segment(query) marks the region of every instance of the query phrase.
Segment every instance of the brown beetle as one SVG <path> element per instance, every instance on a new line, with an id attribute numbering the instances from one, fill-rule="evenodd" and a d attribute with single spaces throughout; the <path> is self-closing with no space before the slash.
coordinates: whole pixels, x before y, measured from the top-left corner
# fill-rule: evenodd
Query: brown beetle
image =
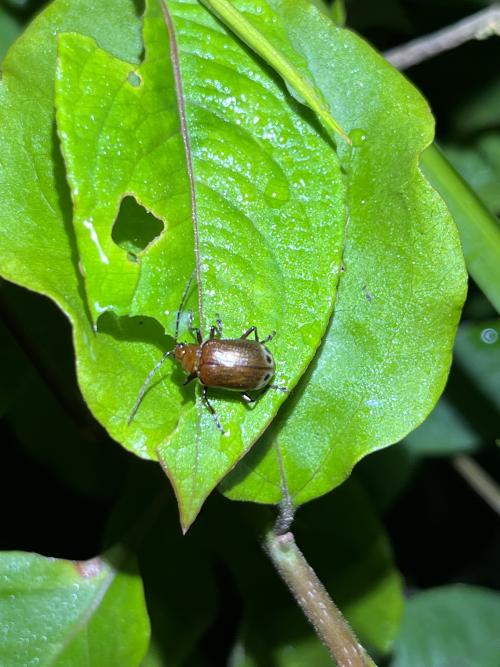
<path id="1" fill-rule="evenodd" d="M 274 374 L 275 364 L 272 355 L 264 345 L 275 336 L 274 332 L 261 341 L 255 326 L 250 327 L 239 339 L 222 339 L 222 322 L 217 319 L 217 325 L 210 328 L 210 337 L 204 341 L 199 329 L 190 328 L 198 342 L 194 344 L 177 342 L 172 350 L 167 351 L 148 375 L 142 387 L 128 421 L 129 425 L 136 413 L 153 376 L 168 357 L 174 357 L 188 375 L 184 383 L 185 385 L 197 378 L 202 386 L 202 398 L 211 414 L 218 429 L 224 434 L 224 430 L 208 397 L 207 391 L 209 387 L 239 392 L 245 402 L 250 403 L 256 400 L 248 392 L 262 389 L 267 386 L 286 392 L 286 388 L 269 384 Z M 175 341 L 177 339 L 180 313 L 185 299 L 184 295 L 177 317 Z M 253 332 L 256 340 L 247 340 Z"/>

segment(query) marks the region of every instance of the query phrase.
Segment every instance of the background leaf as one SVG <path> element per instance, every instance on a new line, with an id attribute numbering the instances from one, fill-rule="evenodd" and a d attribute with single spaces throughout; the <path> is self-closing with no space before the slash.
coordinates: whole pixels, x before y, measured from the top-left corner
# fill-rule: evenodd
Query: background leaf
<path id="1" fill-rule="evenodd" d="M 395 646 L 395 654 L 390 667 L 441 667 L 445 665 L 453 665 L 457 667 L 497 667 L 500 648 L 500 594 L 473 586 L 456 585 L 427 591 L 413 596 L 408 602 L 400 634 Z"/>
<path id="2" fill-rule="evenodd" d="M 15 552 L 2 552 L 0 556 L 0 628 L 2 635 L 0 650 L 1 664 L 5 667 L 23 667 L 27 665 L 79 667 L 83 664 L 98 667 L 110 667 L 118 665 L 137 667 L 146 651 L 149 638 L 149 626 L 140 581 L 129 560 L 126 570 L 118 571 L 112 564 L 113 560 L 97 558 L 80 563 L 46 558 L 40 555 Z"/>
<path id="3" fill-rule="evenodd" d="M 439 192 L 446 202 L 460 231 L 460 237 L 469 273 L 499 313 L 500 311 L 500 225 L 484 204 L 466 184 L 436 146 L 432 146 L 422 155 L 422 166 L 431 183 Z"/>
<path id="4" fill-rule="evenodd" d="M 11 44 L 18 35 L 21 29 L 21 28 L 17 21 L 4 8 L 0 7 L 0 60 L 3 58 L 7 50 Z"/>
<path id="5" fill-rule="evenodd" d="M 151 642 L 145 664 L 175 666 L 183 667 L 204 635 L 209 625 L 215 621 L 218 613 L 219 593 L 216 586 L 217 580 L 211 553 L 211 543 L 197 525 L 186 535 L 182 535 L 178 523 L 178 513 L 174 495 L 166 483 L 161 469 L 149 462 L 134 461 L 125 480 L 122 496 L 113 509 L 106 529 L 105 544 L 114 544 L 125 539 L 126 543 L 136 549 L 151 626 Z"/>
<path id="6" fill-rule="evenodd" d="M 426 421 L 406 438 L 412 453 L 419 455 L 450 455 L 455 453 L 476 451 L 481 445 L 493 442 L 498 433 L 498 412 L 500 408 L 500 326 L 498 320 L 479 322 L 464 322 L 459 328 L 454 350 L 455 365 L 450 377 L 446 392 Z"/>
<path id="7" fill-rule="evenodd" d="M 111 441 L 83 404 L 77 386 L 69 322 L 61 317 L 54 304 L 12 284 L 4 282 L 0 285 L 0 353 L 3 357 L 0 379 L 0 410 L 5 400 L 4 424 L 8 432 L 33 460 L 42 464 L 44 472 L 53 471 L 62 483 L 91 496 L 109 498 L 114 494 L 121 483 L 128 461 L 118 445 Z"/>
<path id="8" fill-rule="evenodd" d="M 231 498 L 277 503 L 281 496 L 281 466 L 293 504 L 300 504 L 341 484 L 357 461 L 371 451 L 396 442 L 423 421 L 441 393 L 448 373 L 452 343 L 465 291 L 465 274 L 457 234 L 446 208 L 418 171 L 418 155 L 432 139 L 433 122 L 425 104 L 414 88 L 354 34 L 337 28 L 315 9 L 299 1 L 292 6 L 277 1 L 268 4 L 276 9 L 293 45 L 307 61 L 314 81 L 331 105 L 332 113 L 356 140 L 353 150 L 340 146 L 347 174 L 349 223 L 344 253 L 345 272 L 340 281 L 339 293 L 331 326 L 315 361 L 307 375 L 256 448 L 223 483 L 223 491 Z M 251 17 L 265 32 L 270 17 L 255 17 Z"/>

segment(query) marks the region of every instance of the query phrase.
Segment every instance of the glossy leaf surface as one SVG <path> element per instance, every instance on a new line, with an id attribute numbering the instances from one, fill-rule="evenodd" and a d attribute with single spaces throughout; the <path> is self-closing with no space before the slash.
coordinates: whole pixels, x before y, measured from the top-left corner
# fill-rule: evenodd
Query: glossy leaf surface
<path id="1" fill-rule="evenodd" d="M 147 314 L 174 327 L 175 310 L 193 267 L 191 222 L 178 202 L 190 203 L 189 186 L 193 188 L 196 210 L 192 215 L 199 239 L 201 296 L 199 316 L 203 332 L 220 314 L 227 336 L 238 336 L 252 323 L 262 331 L 279 330 L 273 349 L 280 361 L 276 382 L 291 386 L 318 344 L 331 307 L 339 268 L 343 221 L 341 174 L 330 145 L 310 122 L 291 109 L 283 92 L 268 75 L 196 2 L 171 3 L 171 29 L 177 44 L 183 92 L 177 94 L 184 108 L 191 149 L 187 156 L 193 172 L 193 183 L 172 181 L 170 164 L 159 168 L 147 141 L 139 157 L 124 155 L 127 139 L 124 126 L 132 140 L 146 131 L 148 104 L 155 119 L 158 105 L 152 95 L 174 99 L 173 84 L 165 91 L 168 37 L 166 27 L 155 2 L 145 23 L 146 65 L 135 72 L 144 83 L 135 89 L 126 83 L 130 67 L 114 60 L 79 36 L 62 36 L 57 90 L 58 123 L 75 200 L 75 226 L 86 277 L 86 288 L 93 316 L 110 307 L 117 314 Z M 135 442 L 147 440 L 148 451 L 160 458 L 177 491 L 184 525 L 190 523 L 205 496 L 251 444 L 272 414 L 272 405 L 283 401 L 283 395 L 270 393 L 250 411 L 238 401 L 213 400 L 226 434 L 222 439 L 201 399 L 194 401 L 192 390 L 179 398 L 179 375 L 152 393 L 145 402 L 135 420 Z M 140 266 L 112 241 L 112 228 L 117 206 L 109 213 L 109 201 L 118 202 L 124 191 L 135 196 L 167 224 L 165 235 L 138 255 Z M 144 162 L 147 158 L 157 170 L 153 186 L 160 189 L 170 209 L 153 208 L 154 193 L 144 191 Z M 169 156 L 184 170 L 181 135 L 164 132 L 172 146 Z M 162 53 L 148 52 L 148 39 L 164 48 Z M 117 272 L 122 279 L 115 295 L 112 288 Z M 158 435 L 152 431 L 151 424 L 163 419 Z M 157 130 L 152 126 L 150 139 L 156 150 Z M 170 294 L 167 304 L 170 318 L 165 318 L 164 293 Z M 137 165 L 137 175 L 129 176 L 130 165 Z M 157 251 L 162 246 L 169 255 L 162 257 Z M 112 184 L 107 177 L 110 170 L 116 175 Z M 124 295 L 128 281 L 133 296 Z M 161 390 L 165 404 L 165 408 L 157 399 Z M 145 71 L 149 59 L 155 71 Z M 154 278 L 146 278 L 149 264 Z M 198 34 L 206 35 L 200 47 Z M 159 142 L 163 152 L 171 147 Z M 135 101 L 143 90 L 143 101 Z M 128 174 L 120 175 L 121 164 Z M 161 184 L 168 183 L 172 194 Z"/>
<path id="2" fill-rule="evenodd" d="M 182 375 L 168 364 L 152 385 L 130 429 L 126 422 L 145 376 L 172 341 L 163 337 L 162 324 L 172 336 L 178 304 L 194 263 L 190 214 L 191 194 L 177 121 L 167 31 L 157 3 L 151 3 L 145 26 L 146 61 L 137 69 L 136 24 L 124 25 L 133 7 L 117 2 L 87 24 L 85 11 L 77 18 L 79 3 L 55 3 L 48 14 L 41 16 L 11 54 L 13 86 L 3 88 L 5 114 L 19 106 L 31 83 L 18 65 L 22 58 L 37 57 L 43 39 L 49 39 L 41 77 L 45 82 L 31 122 L 22 130 L 36 149 L 44 184 L 31 175 L 27 195 L 33 205 L 26 229 L 7 245 L 1 259 L 4 276 L 54 297 L 70 317 L 74 326 L 80 386 L 93 412 L 115 438 L 140 455 L 160 459 L 176 488 L 184 526 L 190 524 L 207 494 L 251 445 L 286 396 L 271 391 L 251 410 L 224 395 L 212 398 L 228 436 L 221 437 L 197 392 L 180 387 Z M 276 381 L 291 388 L 310 361 L 324 331 L 333 304 L 344 227 L 343 186 L 336 154 L 314 119 L 291 101 L 286 89 L 196 2 L 169 4 L 180 56 L 184 103 L 191 143 L 201 263 L 203 330 L 220 314 L 227 336 L 237 336 L 254 323 L 262 333 L 278 329 L 273 351 L 279 361 Z M 10 144 L 22 129 L 15 125 L 5 138 L 11 162 L 4 179 L 5 202 L 2 233 L 9 238 L 11 222 L 22 208 L 13 184 L 25 157 Z M 84 32 L 61 35 L 57 89 L 59 126 L 73 201 L 76 244 L 70 224 L 70 205 L 54 132 L 51 89 L 56 44 L 46 34 Z M 150 210 L 149 229 L 160 230 L 158 237 L 137 236 L 133 217 L 141 217 L 133 198 Z M 103 36 L 112 33 L 121 50 L 111 41 L 111 52 L 129 61 L 118 60 L 99 48 L 110 42 Z"/>
<path id="3" fill-rule="evenodd" d="M 449 368 L 453 339 L 465 293 L 465 272 L 456 230 L 441 200 L 423 178 L 417 166 L 420 153 L 432 140 L 433 122 L 425 102 L 411 85 L 354 34 L 337 28 L 315 9 L 304 2 L 292 3 L 276 1 L 267 3 L 267 13 L 250 17 L 264 32 L 271 33 L 278 21 L 301 58 L 305 59 L 314 81 L 329 102 L 334 116 L 350 131 L 355 145 L 352 149 L 339 145 L 347 176 L 349 222 L 344 253 L 345 272 L 341 278 L 333 319 L 325 340 L 309 372 L 279 414 L 272 428 L 223 484 L 224 491 L 230 498 L 275 502 L 281 498 L 281 467 L 285 476 L 287 491 L 295 505 L 327 492 L 345 479 L 355 463 L 369 452 L 396 442 L 419 424 L 431 410 L 443 388 Z M 250 5 L 242 1 L 235 4 L 244 12 Z"/>
<path id="4" fill-rule="evenodd" d="M 73 562 L 46 558 L 39 555 L 17 552 L 3 552 L 0 556 L 0 629 L 2 637 L 0 648 L 0 661 L 3 667 L 51 666 L 56 667 L 79 667 L 83 664 L 98 667 L 137 667 L 146 651 L 149 638 L 149 626 L 140 579 L 129 565 L 127 571 L 117 571 L 109 561 L 98 558 L 89 561 Z"/>
<path id="5" fill-rule="evenodd" d="M 280 438 L 288 486 L 297 504 L 338 485 L 361 456 L 401 437 L 423 419 L 440 393 L 449 361 L 449 349 L 463 293 L 463 272 L 455 235 L 441 204 L 416 171 L 418 154 L 431 139 L 432 121 L 419 95 L 359 39 L 339 29 L 308 3 L 236 2 L 238 9 L 305 74 L 342 126 L 353 131 L 354 149 L 341 147 L 346 179 L 341 178 L 335 148 L 311 112 L 290 96 L 285 84 L 196 1 L 168 2 L 168 21 L 179 59 L 170 62 L 169 37 L 158 3 L 151 1 L 144 26 L 145 60 L 139 67 L 140 40 L 132 3 L 117 0 L 91 15 L 77 0 L 57 1 L 32 26 L 8 57 L 0 94 L 7 130 L 2 140 L 8 165 L 2 177 L 1 269 L 6 277 L 51 296 L 67 312 L 74 326 L 79 382 L 90 408 L 114 438 L 142 457 L 160 459 L 176 490 L 184 527 L 190 524 L 210 490 L 232 468 L 268 424 L 285 395 L 269 391 L 250 409 L 233 396 L 212 392 L 212 400 L 227 434 L 222 438 L 195 387 L 181 388 L 182 376 L 168 361 L 151 385 L 130 429 L 126 422 L 145 376 L 172 342 L 177 306 L 194 264 L 192 225 L 198 230 L 200 299 L 198 317 L 203 332 L 220 314 L 226 336 L 235 336 L 254 323 L 262 333 L 278 331 L 270 347 L 277 361 L 276 383 L 292 388 L 307 367 L 326 329 L 339 276 L 347 200 L 349 223 L 340 298 L 332 326 L 313 370 L 281 416 L 289 431 Z M 276 459 L 269 449 L 250 488 L 232 495 L 276 503 L 282 489 Z M 57 88 L 58 124 L 71 192 L 67 190 L 54 128 L 52 88 L 55 64 L 55 32 L 60 35 Z M 21 125 L 15 117 L 35 83 L 26 72 L 36 60 L 37 101 Z M 186 153 L 178 115 L 179 105 L 185 114 L 191 149 Z M 177 71 L 182 87 L 175 92 L 173 70 Z M 265 438 L 258 460 L 275 436 Z M 25 224 L 12 230 L 12 221 L 22 218 Z M 28 186 L 19 192 L 19 177 Z M 314 423 L 314 448 L 309 447 Z"/>

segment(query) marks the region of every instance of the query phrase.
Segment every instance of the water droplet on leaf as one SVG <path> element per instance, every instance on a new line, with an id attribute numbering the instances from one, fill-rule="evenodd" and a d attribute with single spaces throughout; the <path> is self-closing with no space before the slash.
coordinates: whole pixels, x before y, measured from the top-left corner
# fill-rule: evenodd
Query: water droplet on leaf
<path id="1" fill-rule="evenodd" d="M 358 148 L 362 146 L 367 139 L 366 132 L 359 128 L 355 128 L 349 132 L 349 136 L 351 140 L 353 146 Z"/>
<path id="2" fill-rule="evenodd" d="M 265 190 L 265 198 L 267 203 L 274 208 L 278 208 L 285 204 L 289 199 L 289 187 L 287 182 L 283 179 L 275 178 L 271 178 L 268 183 Z"/>

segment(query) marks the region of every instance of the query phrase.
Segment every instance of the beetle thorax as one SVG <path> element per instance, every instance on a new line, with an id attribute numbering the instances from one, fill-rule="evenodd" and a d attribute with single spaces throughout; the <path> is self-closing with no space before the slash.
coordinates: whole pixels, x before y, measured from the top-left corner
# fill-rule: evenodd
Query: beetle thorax
<path id="1" fill-rule="evenodd" d="M 185 372 L 189 374 L 198 372 L 199 360 L 201 352 L 201 347 L 196 344 L 192 344 L 178 343 L 175 348 L 175 358 L 182 366 Z"/>

